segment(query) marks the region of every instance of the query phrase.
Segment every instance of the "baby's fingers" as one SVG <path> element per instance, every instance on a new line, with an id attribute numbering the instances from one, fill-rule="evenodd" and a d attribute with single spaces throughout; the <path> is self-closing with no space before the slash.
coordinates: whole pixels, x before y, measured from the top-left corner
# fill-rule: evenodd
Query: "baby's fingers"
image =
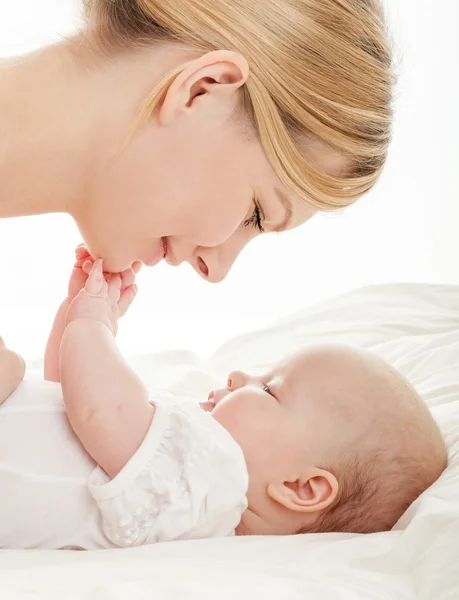
<path id="1" fill-rule="evenodd" d="M 81 260 L 85 258 L 92 258 L 90 254 L 85 245 L 85 244 L 81 243 L 83 244 L 78 245 L 75 250 L 75 257 L 77 261 Z"/>
<path id="2" fill-rule="evenodd" d="M 119 300 L 118 306 L 120 317 L 124 316 L 128 309 L 132 303 L 137 293 L 138 287 L 134 284 L 133 284 L 123 291 Z"/>
<path id="3" fill-rule="evenodd" d="M 92 259 L 83 259 L 83 261 L 79 261 L 84 263 L 81 266 L 82 269 L 84 273 L 86 273 L 88 276 L 91 271 L 92 267 L 94 263 L 93 263 Z"/>
<path id="4" fill-rule="evenodd" d="M 94 261 L 92 257 L 89 253 L 84 245 L 81 245 L 76 248 L 75 253 L 75 259 L 74 268 L 81 269 L 87 274 L 89 274 L 92 265 Z M 86 263 L 89 264 L 89 268 L 85 268 L 84 266 Z"/>
<path id="5" fill-rule="evenodd" d="M 120 274 L 121 276 L 121 293 L 122 293 L 130 286 L 135 283 L 135 273 L 133 269 L 134 268 L 128 268 Z"/>
<path id="6" fill-rule="evenodd" d="M 119 302 L 121 290 L 121 277 L 119 273 L 113 273 L 108 276 L 109 277 L 108 282 L 108 296 L 111 302 L 115 305 Z"/>
<path id="7" fill-rule="evenodd" d="M 103 274 L 102 265 L 103 262 L 102 259 L 97 259 L 94 263 L 90 272 L 85 286 L 85 290 L 88 294 L 98 296 L 96 295 L 102 296 L 107 293 L 107 284 Z"/>

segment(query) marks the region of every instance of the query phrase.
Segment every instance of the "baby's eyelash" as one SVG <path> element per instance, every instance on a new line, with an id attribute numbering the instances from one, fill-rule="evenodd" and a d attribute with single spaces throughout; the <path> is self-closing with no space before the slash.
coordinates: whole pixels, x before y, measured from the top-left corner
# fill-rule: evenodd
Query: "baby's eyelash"
<path id="1" fill-rule="evenodd" d="M 268 386 L 269 385 L 263 384 L 262 389 L 265 392 L 271 395 L 272 395 L 270 390 Z"/>
<path id="2" fill-rule="evenodd" d="M 264 231 L 263 225 L 262 225 L 264 218 L 258 205 L 255 202 L 255 207 L 252 215 L 243 222 L 244 227 L 252 226 L 258 229 L 260 233 L 263 233 Z"/>

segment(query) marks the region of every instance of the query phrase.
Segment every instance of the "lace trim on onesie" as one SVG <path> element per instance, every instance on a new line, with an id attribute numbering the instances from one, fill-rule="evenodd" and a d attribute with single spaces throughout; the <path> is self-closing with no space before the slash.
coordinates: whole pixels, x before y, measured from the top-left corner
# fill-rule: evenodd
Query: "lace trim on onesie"
<path id="1" fill-rule="evenodd" d="M 92 474 L 89 483 L 90 490 L 101 510 L 105 535 L 115 544 L 124 547 L 173 540 L 233 535 L 247 504 L 248 473 L 242 451 L 230 434 L 208 414 L 196 405 L 175 399 L 166 401 L 154 399 L 156 410 L 152 425 L 139 449 L 119 474 L 112 481 L 99 466 Z"/>

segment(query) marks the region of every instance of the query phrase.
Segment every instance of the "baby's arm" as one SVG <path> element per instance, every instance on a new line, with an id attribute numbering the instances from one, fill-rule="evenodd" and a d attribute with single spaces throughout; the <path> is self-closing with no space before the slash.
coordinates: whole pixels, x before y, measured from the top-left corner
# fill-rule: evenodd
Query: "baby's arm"
<path id="1" fill-rule="evenodd" d="M 59 361 L 59 351 L 62 338 L 65 327 L 65 318 L 70 305 L 68 300 L 66 298 L 61 304 L 56 314 L 46 347 L 44 361 L 44 380 L 49 381 L 60 382 Z"/>
<path id="2" fill-rule="evenodd" d="M 60 375 L 59 356 L 61 341 L 65 328 L 67 312 L 72 301 L 84 287 L 87 280 L 88 275 L 84 268 L 85 264 L 94 262 L 92 258 L 84 245 L 80 244 L 75 251 L 75 257 L 76 261 L 73 267 L 69 282 L 67 296 L 60 305 L 53 322 L 52 328 L 49 336 L 45 352 L 44 363 L 44 379 L 48 381 L 60 382 Z"/>
<path id="3" fill-rule="evenodd" d="M 64 399 L 69 420 L 76 434 L 89 454 L 111 478 L 115 477 L 139 448 L 151 424 L 155 409 L 149 402 L 147 391 L 140 380 L 125 362 L 116 345 L 115 338 L 118 317 L 127 310 L 135 295 L 135 286 L 130 286 L 121 294 L 121 275 L 108 275 L 108 283 L 102 272 L 102 260 L 94 263 L 85 287 L 71 304 L 67 314 L 67 326 L 63 334 L 60 352 L 60 372 Z"/>
<path id="4" fill-rule="evenodd" d="M 44 363 L 44 379 L 50 381 L 60 382 L 60 364 L 59 359 L 62 337 L 65 330 L 67 313 L 71 303 L 84 287 L 94 260 L 83 243 L 75 249 L 75 261 L 69 281 L 67 297 L 63 300 L 56 314 L 46 347 Z M 141 262 L 136 262 L 132 268 L 126 270 L 121 274 L 122 284 L 121 293 L 135 282 L 135 274 L 140 270 Z"/>

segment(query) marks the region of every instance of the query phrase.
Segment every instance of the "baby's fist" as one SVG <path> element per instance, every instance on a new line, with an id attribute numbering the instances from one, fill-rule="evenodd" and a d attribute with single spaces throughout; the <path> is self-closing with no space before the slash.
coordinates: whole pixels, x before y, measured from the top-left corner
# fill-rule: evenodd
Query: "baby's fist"
<path id="1" fill-rule="evenodd" d="M 72 301 L 67 314 L 66 323 L 68 324 L 72 321 L 80 318 L 96 320 L 107 326 L 115 337 L 117 332 L 118 320 L 127 310 L 136 295 L 137 287 L 132 279 L 126 287 L 126 273 L 120 274 L 116 273 L 104 275 L 102 267 L 102 260 L 98 259 L 93 264 L 84 287 Z"/>

